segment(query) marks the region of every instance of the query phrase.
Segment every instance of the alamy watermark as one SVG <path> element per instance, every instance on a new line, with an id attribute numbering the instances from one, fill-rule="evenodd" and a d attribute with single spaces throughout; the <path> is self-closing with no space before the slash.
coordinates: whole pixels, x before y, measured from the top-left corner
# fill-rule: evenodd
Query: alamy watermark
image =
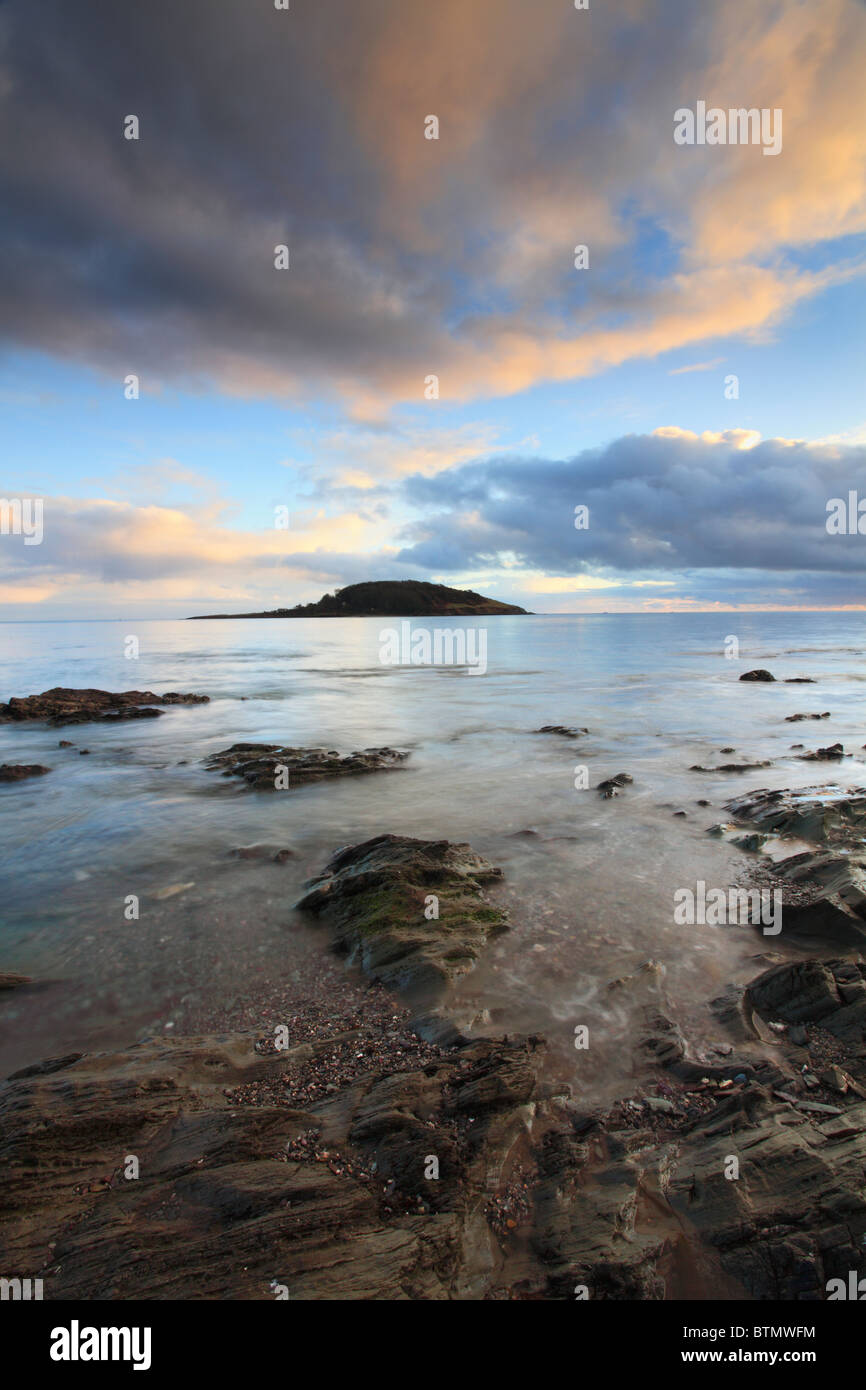
<path id="1" fill-rule="evenodd" d="M 10 499 L 0 498 L 0 535 L 23 535 L 25 545 L 38 545 L 42 543 L 44 533 L 43 526 L 43 498 L 20 498 Z"/>
<path id="2" fill-rule="evenodd" d="M 379 635 L 380 648 L 379 655 L 381 664 L 388 666 L 440 666 L 466 668 L 469 675 L 485 674 L 487 669 L 487 629 L 469 627 L 428 629 L 420 627 L 413 628 L 409 620 L 402 620 L 399 630 L 395 628 L 383 629 Z"/>
<path id="3" fill-rule="evenodd" d="M 778 935 L 782 926 L 782 892 L 777 889 L 736 889 L 708 888 L 704 880 L 698 880 L 694 888 L 681 888 L 674 891 L 674 922 L 679 925 L 708 925 L 712 926 L 735 925 L 762 925 L 763 935 Z"/>
<path id="4" fill-rule="evenodd" d="M 696 101 L 696 108 L 678 108 L 674 113 L 674 142 L 679 145 L 762 145 L 764 156 L 777 156 L 782 150 L 782 110 L 778 108 L 707 108 L 706 101 Z"/>

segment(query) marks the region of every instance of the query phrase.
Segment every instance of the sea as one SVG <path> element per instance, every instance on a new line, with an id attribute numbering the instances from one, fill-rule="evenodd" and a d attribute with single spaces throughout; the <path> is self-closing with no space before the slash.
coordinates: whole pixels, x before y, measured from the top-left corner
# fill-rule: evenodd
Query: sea
<path id="1" fill-rule="evenodd" d="M 752 976 L 788 947 L 749 926 L 685 926 L 675 922 L 674 893 L 699 882 L 726 888 L 747 870 L 748 854 L 707 830 L 726 821 L 725 801 L 754 788 L 865 784 L 866 614 L 861 612 L 659 613 L 412 619 L 412 634 L 467 627 L 468 652 L 485 651 L 484 666 L 394 664 L 393 619 L 74 621 L 0 624 L 3 700 L 59 686 L 206 694 L 208 704 L 167 707 L 162 717 L 105 726 L 0 725 L 0 762 L 45 764 L 50 775 L 0 787 L 0 969 L 31 975 L 35 987 L 0 993 L 0 1076 L 48 1056 L 127 1045 L 152 1035 L 187 1032 L 203 1017 L 228 1016 L 240 996 L 253 1029 L 257 990 L 297 978 L 298 961 L 331 952 L 327 931 L 293 908 L 304 887 L 338 848 L 384 833 L 466 842 L 504 871 L 492 898 L 508 909 L 511 926 L 454 991 L 455 1014 L 478 1031 L 542 1033 L 574 1074 L 575 1092 L 595 1097 L 622 1083 L 641 1010 L 656 1000 L 707 1045 L 719 1031 L 707 1001 Z M 387 745 L 411 754 L 398 769 L 276 791 L 257 791 L 205 768 L 206 756 L 243 740 L 350 751 Z M 285 863 L 237 858 L 233 851 L 256 843 L 292 851 Z M 849 756 L 830 765 L 803 762 L 799 752 L 838 741 Z M 696 772 L 691 767 L 766 760 L 772 766 L 744 773 Z M 598 795 L 597 783 L 623 771 L 634 779 L 613 799 Z M 591 1069 L 572 1042 L 584 1027 L 596 1041 Z M 775 684 L 740 682 L 744 670 L 770 668 Z M 578 737 L 538 732 L 544 724 L 586 728 Z M 826 712 L 828 720 L 788 723 L 789 714 Z"/>

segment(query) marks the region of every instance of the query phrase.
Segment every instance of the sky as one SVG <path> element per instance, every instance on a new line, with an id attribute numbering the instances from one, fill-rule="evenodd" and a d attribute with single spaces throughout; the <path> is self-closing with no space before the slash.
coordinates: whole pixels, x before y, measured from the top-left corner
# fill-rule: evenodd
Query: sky
<path id="1" fill-rule="evenodd" d="M 866 497 L 866 4 L 861 0 L 587 0 L 332 0 L 84 0 L 0 0 L 0 526 L 0 601 L 5 618 L 162 617 L 291 606 L 358 580 L 413 578 L 470 588 L 542 612 L 865 608 L 866 514 L 858 534 L 856 504 Z M 678 110 L 766 111 L 782 141 L 677 143 Z M 40 543 L 16 531 L 11 499 L 42 499 Z M 828 504 L 840 498 L 854 517 L 842 534 L 828 532 Z"/>

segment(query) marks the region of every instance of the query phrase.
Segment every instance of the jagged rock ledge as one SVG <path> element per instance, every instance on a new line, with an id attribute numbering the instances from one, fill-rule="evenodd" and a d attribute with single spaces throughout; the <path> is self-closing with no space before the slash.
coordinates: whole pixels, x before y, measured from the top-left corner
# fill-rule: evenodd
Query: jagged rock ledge
<path id="1" fill-rule="evenodd" d="M 409 756 L 408 752 L 385 747 L 373 748 L 342 755 L 338 751 L 321 748 L 298 748 L 274 744 L 238 743 L 225 750 L 209 755 L 204 761 L 208 771 L 221 771 L 223 776 L 236 776 L 244 779 L 250 786 L 264 790 L 275 790 L 282 768 L 287 774 L 290 787 L 337 777 L 388 770 L 400 767 Z"/>
<path id="2" fill-rule="evenodd" d="M 605 1110 L 580 1104 L 546 1067 L 541 1038 L 456 1040 L 447 1046 L 409 1041 L 395 1071 L 393 1047 L 365 1041 L 363 1028 L 273 1051 L 273 1040 L 233 1035 L 149 1040 L 116 1054 L 56 1058 L 23 1070 L 0 1088 L 0 1236 L 8 1275 L 43 1278 L 45 1299 L 273 1299 L 282 1288 L 292 1300 L 573 1299 L 576 1284 L 595 1299 L 824 1299 L 829 1279 L 864 1273 L 866 1120 L 863 1031 L 866 1021 L 865 971 L 838 960 L 772 968 L 748 987 L 714 1001 L 715 1017 L 732 1042 L 715 1046 L 716 1061 L 691 1048 L 664 998 L 658 970 L 616 982 L 620 1000 L 641 986 L 640 1029 L 623 1057 L 624 1095 Z M 505 924 L 474 914 L 498 872 L 466 846 L 382 836 L 338 852 L 299 906 L 322 915 L 372 978 L 438 992 L 474 960 L 490 930 Z M 431 893 L 439 899 L 439 918 L 425 915 Z M 129 1154 L 139 1161 L 135 1181 L 125 1172 Z"/>
<path id="3" fill-rule="evenodd" d="M 725 804 L 739 826 L 750 826 L 754 832 L 748 847 L 760 853 L 770 841 L 775 854 L 760 861 L 755 877 L 782 890 L 784 935 L 797 944 L 817 944 L 866 950 L 866 787 L 845 789 L 835 784 L 799 789 L 758 789 Z M 791 853 L 781 858 L 786 839 L 791 841 Z M 804 842 L 817 847 L 803 849 Z"/>
<path id="4" fill-rule="evenodd" d="M 108 723 L 136 719 L 159 717 L 163 711 L 156 706 L 201 704 L 209 702 L 209 696 L 171 692 L 159 696 L 151 692 L 131 691 L 116 693 L 95 689 L 77 689 L 56 687 L 44 692 L 26 697 L 14 697 L 5 703 L 0 703 L 0 723 L 14 723 L 40 721 L 56 726 L 95 722 Z"/>

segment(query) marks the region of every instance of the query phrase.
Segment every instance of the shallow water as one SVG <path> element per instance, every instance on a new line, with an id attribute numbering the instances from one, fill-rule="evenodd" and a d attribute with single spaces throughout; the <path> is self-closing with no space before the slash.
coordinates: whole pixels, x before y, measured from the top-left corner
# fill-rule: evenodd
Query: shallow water
<path id="1" fill-rule="evenodd" d="M 394 619 L 0 624 L 4 699 L 59 685 L 206 693 L 208 706 L 170 708 L 157 720 L 60 728 L 0 726 L 0 761 L 45 763 L 54 769 L 46 778 L 0 788 L 3 857 L 0 893 L 0 966 L 34 975 L 44 988 L 0 999 L 0 1074 L 41 1057 L 183 1027 L 191 1009 L 219 1008 L 294 969 L 300 957 L 327 950 L 326 937 L 290 909 L 305 878 L 319 870 L 336 848 L 386 831 L 467 841 L 502 867 L 513 926 L 457 991 L 462 1009 L 501 1031 L 535 1027 L 566 1052 L 577 1023 L 596 1029 L 591 1076 L 571 1049 L 577 1090 L 596 1091 L 622 1067 L 635 1006 L 658 981 L 683 1018 L 710 1032 L 704 1002 L 728 982 L 756 973 L 755 955 L 785 946 L 745 928 L 681 927 L 673 923 L 673 892 L 697 880 L 726 887 L 744 860 L 729 844 L 706 836 L 728 797 L 755 787 L 866 783 L 862 705 L 864 614 L 504 616 L 426 625 L 482 627 L 487 631 L 487 671 L 385 667 L 380 661 L 380 634 Z M 403 769 L 273 793 L 254 791 L 202 768 L 202 757 L 243 739 L 351 750 L 384 744 L 412 750 Z M 230 859 L 231 848 L 256 842 L 291 847 L 295 856 L 282 866 Z M 838 740 L 855 755 L 831 766 L 798 761 L 790 745 L 825 746 Z M 689 765 L 768 759 L 774 766 L 745 774 L 700 774 Z M 635 778 L 623 795 L 606 802 L 591 788 L 619 770 Z M 589 727 L 578 741 L 532 732 L 549 723 Z M 759 665 L 775 671 L 777 685 L 739 683 L 738 674 Z M 651 959 L 661 968 L 623 987 L 607 987 Z M 142 900 L 139 922 L 124 920 L 124 899 L 133 893 Z M 788 713 L 825 711 L 831 719 L 785 724 Z M 124 659 L 124 638 L 138 636 L 140 658 Z M 181 882 L 194 886 L 164 901 L 153 894 Z M 739 638 L 740 659 L 725 658 L 726 638 Z M 784 685 L 784 676 L 813 676 L 816 685 Z M 575 788 L 575 769 L 586 767 L 590 789 Z"/>

